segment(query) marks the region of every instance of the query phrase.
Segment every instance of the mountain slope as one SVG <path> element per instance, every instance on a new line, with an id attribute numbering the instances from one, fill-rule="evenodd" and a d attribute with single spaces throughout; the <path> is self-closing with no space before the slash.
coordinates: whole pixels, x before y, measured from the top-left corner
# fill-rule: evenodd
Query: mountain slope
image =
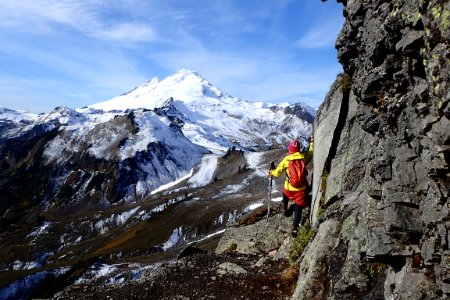
<path id="1" fill-rule="evenodd" d="M 301 105 L 281 105 L 268 107 L 262 104 L 250 103 L 227 95 L 193 72 L 182 71 L 162 81 L 154 80 L 108 102 L 74 110 L 66 107 L 60 107 L 49 113 L 38 115 L 4 109 L 0 112 L 0 236 L 3 246 L 0 250 L 0 284 L 4 285 L 21 276 L 61 266 L 84 265 L 96 259 L 105 259 L 118 261 L 135 260 L 155 262 L 173 257 L 180 246 L 199 241 L 211 249 L 226 226 L 251 209 L 252 205 L 261 205 L 267 195 L 266 171 L 271 162 L 284 154 L 287 141 L 293 137 L 306 138 L 310 133 L 312 124 L 302 118 L 311 117 Z M 249 150 L 264 151 L 281 146 L 281 151 L 258 152 Z M 137 104 L 129 104 L 136 98 Z"/>

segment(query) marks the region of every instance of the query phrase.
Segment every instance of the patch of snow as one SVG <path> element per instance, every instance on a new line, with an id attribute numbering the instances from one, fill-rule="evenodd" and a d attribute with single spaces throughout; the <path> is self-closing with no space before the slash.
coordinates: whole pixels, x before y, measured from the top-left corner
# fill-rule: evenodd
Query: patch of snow
<path id="1" fill-rule="evenodd" d="M 155 194 L 161 191 L 169 189 L 183 181 L 191 177 L 193 173 L 193 170 L 191 170 L 188 174 L 182 177 L 175 181 L 162 185 L 158 188 L 152 191 L 150 194 L 151 195 Z"/>
<path id="2" fill-rule="evenodd" d="M 19 260 L 15 260 L 12 265 L 12 270 L 21 270 L 23 266 L 25 263 Z"/>
<path id="3" fill-rule="evenodd" d="M 221 229 L 223 230 L 220 230 L 216 232 L 210 234 L 198 240 L 193 241 L 186 243 L 189 245 L 195 243 L 197 243 L 202 241 L 207 240 L 217 235 L 221 234 L 225 232 L 225 229 Z"/>
<path id="4" fill-rule="evenodd" d="M 83 236 L 79 236 L 74 240 L 73 241 L 73 237 L 67 233 L 64 233 L 60 238 L 60 246 L 58 249 L 58 251 L 60 251 L 66 247 L 72 245 L 82 242 Z M 72 241 L 69 240 L 72 239 Z"/>
<path id="5" fill-rule="evenodd" d="M 174 229 L 171 235 L 167 241 L 163 243 L 162 247 L 163 251 L 166 251 L 174 246 L 178 243 L 182 236 L 183 232 L 182 227 L 179 227 Z"/>
<path id="6" fill-rule="evenodd" d="M 179 198 L 170 199 L 168 200 L 164 203 L 157 206 L 150 211 L 151 214 L 161 213 L 162 212 L 170 206 L 179 202 L 183 201 L 184 199 L 184 197 L 177 197 Z"/>
<path id="7" fill-rule="evenodd" d="M 163 263 L 164 262 L 159 262 L 154 264 L 145 266 L 132 271 L 132 276 L 131 280 L 135 281 L 141 279 L 142 275 L 148 270 L 152 270 L 157 268 L 160 267 Z"/>
<path id="8" fill-rule="evenodd" d="M 274 202 L 281 202 L 282 201 L 282 197 L 275 197 L 277 198 L 272 198 L 271 201 Z"/>
<path id="9" fill-rule="evenodd" d="M 105 123 L 92 129 L 88 134 L 82 137 L 89 146 L 88 151 L 91 155 L 97 158 L 102 159 L 110 160 L 116 158 L 117 146 L 121 140 L 129 136 L 129 132 L 127 128 L 127 124 L 125 122 L 121 124 L 117 124 L 110 122 L 105 122 Z"/>
<path id="10" fill-rule="evenodd" d="M 104 264 L 100 266 L 100 267 L 96 272 L 95 278 L 97 278 L 105 276 L 113 272 L 116 268 L 115 266 L 107 265 L 108 264 Z"/>
<path id="11" fill-rule="evenodd" d="M 122 160 L 135 156 L 137 152 L 146 151 L 149 144 L 156 142 L 160 139 L 155 135 L 165 135 L 170 137 L 173 135 L 167 132 L 169 129 L 167 125 L 167 121 L 162 119 L 153 112 L 136 112 L 135 117 L 135 121 L 139 129 L 139 130 L 135 135 L 131 136 L 121 148 L 119 154 L 119 158 Z"/>
<path id="12" fill-rule="evenodd" d="M 259 166 L 262 158 L 263 154 L 262 152 L 246 152 L 244 155 L 246 159 L 248 167 L 252 169 L 258 169 Z"/>
<path id="13" fill-rule="evenodd" d="M 148 193 L 148 188 L 146 184 L 142 181 L 138 181 L 136 185 L 135 190 L 136 195 L 142 198 Z"/>
<path id="14" fill-rule="evenodd" d="M 79 278 L 73 283 L 76 285 L 85 284 L 95 279 L 102 278 L 100 277 L 105 277 L 114 272 L 118 269 L 116 265 L 110 265 L 102 263 L 95 263 L 89 267 L 88 271 L 86 272 Z"/>
<path id="15" fill-rule="evenodd" d="M 29 243 L 33 243 L 39 236 L 46 234 L 48 234 L 48 231 L 53 224 L 50 222 L 45 221 L 41 226 L 36 228 L 29 234 L 28 234 L 26 238 L 31 238 L 32 236 L 33 240 Z"/>
<path id="16" fill-rule="evenodd" d="M 38 261 L 33 261 L 35 262 L 28 262 L 23 265 L 20 269 L 21 270 L 29 270 L 39 268 L 43 265 Z"/>
<path id="17" fill-rule="evenodd" d="M 263 203 L 255 203 L 253 204 L 252 204 L 245 208 L 244 211 L 245 212 L 251 211 L 256 209 L 264 205 Z"/>
<path id="18" fill-rule="evenodd" d="M 213 199 L 222 197 L 223 196 L 229 194 L 234 194 L 241 190 L 246 186 L 245 182 L 241 183 L 243 184 L 229 185 L 227 186 L 223 189 L 217 195 L 213 197 Z"/>
<path id="19" fill-rule="evenodd" d="M 264 154 L 263 152 L 246 152 L 245 155 L 248 167 L 255 170 L 255 175 L 261 177 L 266 177 L 267 175 L 267 171 L 266 169 L 262 169 L 261 163 L 262 157 Z"/>
<path id="20" fill-rule="evenodd" d="M 120 273 L 110 278 L 106 281 L 106 285 L 115 285 L 120 284 L 125 282 L 125 280 L 126 274 L 122 273 Z"/>
<path id="21" fill-rule="evenodd" d="M 47 258 L 54 254 L 53 252 L 42 252 L 36 261 L 24 262 L 17 260 L 14 261 L 11 266 L 10 269 L 15 270 L 29 270 L 39 268 L 45 265 L 45 262 Z"/>
<path id="22" fill-rule="evenodd" d="M 109 217 L 95 222 L 94 226 L 97 231 L 101 234 L 105 234 L 112 226 L 118 226 L 122 225 L 126 223 L 130 217 L 136 213 L 136 211 L 140 209 L 140 206 L 138 206 L 134 208 L 122 213 L 117 215 L 113 214 Z"/>
<path id="23" fill-rule="evenodd" d="M 132 215 L 136 213 L 137 210 L 139 210 L 140 206 L 138 206 L 130 210 L 118 215 L 116 219 L 116 224 L 118 225 L 122 225 L 127 222 L 127 221 Z"/>
<path id="24" fill-rule="evenodd" d="M 232 210 L 234 211 L 229 212 L 227 222 L 227 224 L 231 224 L 235 223 L 237 219 L 240 215 L 237 210 Z"/>
<path id="25" fill-rule="evenodd" d="M 223 213 L 218 217 L 220 218 L 218 218 L 213 221 L 213 225 L 223 224 L 224 222 L 224 215 Z"/>
<path id="26" fill-rule="evenodd" d="M 218 157 L 219 156 L 212 154 L 208 155 L 205 155 L 202 159 L 199 169 L 192 175 L 188 182 L 191 187 L 201 187 L 206 185 L 210 183 L 213 179 L 214 173 L 217 167 Z"/>
<path id="27" fill-rule="evenodd" d="M 250 184 L 255 176 L 258 176 L 254 173 L 253 173 L 238 184 L 232 185 L 227 185 L 214 196 L 213 195 L 212 199 L 217 199 L 225 196 L 226 195 L 232 195 L 242 191 L 243 190 Z"/>

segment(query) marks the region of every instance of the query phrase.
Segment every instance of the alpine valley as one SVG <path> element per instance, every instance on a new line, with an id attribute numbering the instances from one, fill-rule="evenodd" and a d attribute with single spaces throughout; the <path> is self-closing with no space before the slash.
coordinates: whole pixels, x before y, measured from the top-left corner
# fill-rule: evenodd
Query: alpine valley
<path id="1" fill-rule="evenodd" d="M 263 205 L 267 198 L 267 171 L 271 161 L 278 160 L 284 153 L 288 140 L 298 137 L 306 145 L 311 132 L 315 114 L 314 110 L 302 104 L 283 104 L 273 105 L 243 101 L 221 91 L 195 72 L 182 70 L 176 74 L 161 80 L 155 78 L 129 92 L 107 101 L 76 109 L 58 107 L 49 113 L 41 114 L 5 109 L 0 110 L 0 280 L 3 297 L 24 297 L 48 275 L 65 274 L 70 268 L 72 282 L 87 282 L 103 274 L 115 271 L 115 275 L 109 277 L 110 282 L 137 279 L 144 270 L 176 257 L 182 249 L 191 244 L 207 249 L 214 249 L 226 226 L 256 207 Z M 115 267 L 118 262 L 132 266 L 127 278 Z"/>

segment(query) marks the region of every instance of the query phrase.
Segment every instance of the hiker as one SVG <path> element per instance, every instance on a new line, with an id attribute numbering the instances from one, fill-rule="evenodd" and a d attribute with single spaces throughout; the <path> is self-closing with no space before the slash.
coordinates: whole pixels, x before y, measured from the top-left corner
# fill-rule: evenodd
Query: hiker
<path id="1" fill-rule="evenodd" d="M 297 237 L 297 231 L 301 220 L 302 208 L 306 207 L 309 203 L 309 196 L 308 184 L 306 178 L 307 173 L 306 169 L 306 165 L 312 158 L 313 147 L 314 141 L 311 135 L 309 147 L 305 154 L 300 152 L 300 144 L 298 140 L 294 139 L 289 144 L 288 149 L 289 153 L 279 164 L 276 168 L 269 171 L 269 176 L 273 176 L 277 177 L 286 172 L 286 180 L 284 184 L 282 201 L 281 206 L 281 210 L 285 216 L 289 216 L 293 213 L 288 207 L 288 201 L 291 200 L 294 202 L 294 215 L 291 234 L 293 237 Z"/>

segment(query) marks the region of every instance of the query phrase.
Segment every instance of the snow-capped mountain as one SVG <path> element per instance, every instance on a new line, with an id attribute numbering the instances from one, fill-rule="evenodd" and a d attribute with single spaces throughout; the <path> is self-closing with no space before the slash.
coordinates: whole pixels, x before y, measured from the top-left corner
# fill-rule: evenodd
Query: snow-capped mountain
<path id="1" fill-rule="evenodd" d="M 0 109 L 0 238 L 8 254 L 0 258 L 0 270 L 34 270 L 50 264 L 72 263 L 84 256 L 129 257 L 170 251 L 180 244 L 203 240 L 222 232 L 227 223 L 231 223 L 248 210 L 249 205 L 260 205 L 266 193 L 266 171 L 271 160 L 278 159 L 263 151 L 268 149 L 285 148 L 291 137 L 304 138 L 309 137 L 313 117 L 304 106 L 293 104 L 271 105 L 247 102 L 224 93 L 196 73 L 184 70 L 163 80 L 155 79 L 111 100 L 76 109 L 59 107 L 47 114 L 33 114 L 28 112 Z M 19 252 L 14 251 L 16 245 L 22 245 Z"/>
<path id="2" fill-rule="evenodd" d="M 271 107 L 263 103 L 253 103 L 233 97 L 214 86 L 198 74 L 187 70 L 182 70 L 174 75 L 161 80 L 155 78 L 143 85 L 137 87 L 131 91 L 107 101 L 89 106 L 91 108 L 107 111 L 143 108 L 152 110 L 164 107 L 170 116 L 183 122 L 181 129 L 186 137 L 195 143 L 203 146 L 214 152 L 222 152 L 232 146 L 248 149 L 260 149 L 271 145 L 283 143 L 292 138 L 297 137 L 308 136 L 311 131 L 311 124 L 313 117 L 310 113 L 311 109 L 299 105 L 291 106 L 284 104 Z M 298 112 L 292 111 L 292 107 L 301 107 L 304 112 L 300 118 Z"/>
<path id="3" fill-rule="evenodd" d="M 20 198 L 23 185 L 22 178 L 33 168 L 39 169 L 40 176 L 32 180 L 39 192 L 29 195 L 37 203 L 45 203 L 46 207 L 53 205 L 57 198 L 63 203 L 97 202 L 106 205 L 120 201 L 134 201 L 149 194 L 160 186 L 176 180 L 188 174 L 198 164 L 206 153 L 223 154 L 232 147 L 245 150 L 261 150 L 285 144 L 290 138 L 310 136 L 312 116 L 307 115 L 307 109 L 297 105 L 268 106 L 262 103 L 251 103 L 231 96 L 221 91 L 195 72 L 181 70 L 180 72 L 161 81 L 155 78 L 127 93 L 110 100 L 79 109 L 60 107 L 49 113 L 37 115 L 4 109 L 0 111 L 0 149 L 3 177 L 7 178 L 0 189 L 9 200 L 1 203 L 3 214 L 14 197 L 9 196 L 12 192 Z M 13 171 L 17 178 L 10 175 Z"/>

